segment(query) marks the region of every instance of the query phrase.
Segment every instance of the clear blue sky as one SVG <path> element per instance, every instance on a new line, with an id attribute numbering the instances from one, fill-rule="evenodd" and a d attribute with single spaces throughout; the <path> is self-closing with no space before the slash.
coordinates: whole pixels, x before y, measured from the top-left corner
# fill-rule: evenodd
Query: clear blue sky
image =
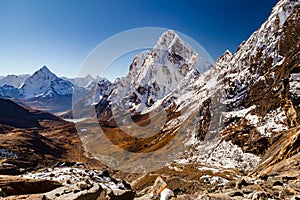
<path id="1" fill-rule="evenodd" d="M 67 76 L 72 77 L 76 76 L 82 63 L 92 49 L 101 42 L 113 35 L 129 29 L 144 27 L 160 27 L 167 28 L 184 33 L 198 42 L 204 47 L 214 60 L 221 55 L 227 49 L 234 52 L 240 43 L 245 40 L 266 20 L 277 1 L 273 0 L 236 0 L 216 1 L 212 0 L 204 1 L 199 0 L 191 1 L 186 0 L 176 1 L 147 0 L 143 1 L 133 0 L 124 1 L 120 0 L 95 1 L 90 0 L 0 0 L 0 75 L 32 73 L 45 64 L 54 72 L 60 76 Z M 127 70 L 128 66 L 123 67 Z"/>

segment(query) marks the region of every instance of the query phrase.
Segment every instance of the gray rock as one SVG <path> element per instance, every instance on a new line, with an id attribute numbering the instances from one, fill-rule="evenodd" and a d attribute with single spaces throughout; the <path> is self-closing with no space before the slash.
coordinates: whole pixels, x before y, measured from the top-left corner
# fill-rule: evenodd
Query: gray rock
<path id="1" fill-rule="evenodd" d="M 105 192 L 98 184 L 94 184 L 93 187 L 90 188 L 86 190 L 82 190 L 80 191 L 77 187 L 73 186 L 65 186 L 58 188 L 43 195 L 42 200 L 64 200 L 68 199 L 73 200 L 97 200 L 100 195 L 101 197 L 101 193 Z"/>

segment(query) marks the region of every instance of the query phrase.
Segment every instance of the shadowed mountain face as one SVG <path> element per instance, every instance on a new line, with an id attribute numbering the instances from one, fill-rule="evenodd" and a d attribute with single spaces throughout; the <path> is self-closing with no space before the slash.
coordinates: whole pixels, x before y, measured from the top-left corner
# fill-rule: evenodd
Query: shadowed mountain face
<path id="1" fill-rule="evenodd" d="M 36 118 L 29 111 L 18 105 L 10 100 L 2 99 L 0 99 L 0 124 L 2 124 L 19 128 L 41 128 L 41 126 Z"/>

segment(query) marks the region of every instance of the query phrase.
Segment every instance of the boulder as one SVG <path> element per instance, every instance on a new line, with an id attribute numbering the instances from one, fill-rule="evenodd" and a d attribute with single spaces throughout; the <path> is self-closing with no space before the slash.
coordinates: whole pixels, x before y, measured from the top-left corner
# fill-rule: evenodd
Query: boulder
<path id="1" fill-rule="evenodd" d="M 252 200 L 268 200 L 268 195 L 269 197 L 268 193 L 261 191 L 262 192 L 257 192 L 253 193 L 252 198 Z"/>
<path id="2" fill-rule="evenodd" d="M 135 192 L 131 190 L 124 190 L 114 189 L 116 190 L 112 190 L 107 193 L 106 198 L 106 199 L 113 200 L 133 200 L 135 196 Z"/>
<path id="3" fill-rule="evenodd" d="M 153 187 L 152 185 L 151 193 L 158 195 L 167 187 L 167 183 L 160 177 L 157 177 L 155 181 Z"/>
<path id="4" fill-rule="evenodd" d="M 87 183 L 83 181 L 78 183 L 77 184 L 78 188 L 81 190 L 86 190 L 92 186 Z"/>
<path id="5" fill-rule="evenodd" d="M 161 195 L 160 200 L 169 200 L 173 197 L 175 197 L 175 196 L 172 190 L 171 190 L 167 188 L 166 188 L 161 192 L 160 197 Z"/>
<path id="6" fill-rule="evenodd" d="M 44 180 L 28 179 L 20 177 L 14 176 L 0 176 L 0 188 L 1 188 L 0 192 L 0 196 L 10 196 L 14 195 L 31 194 L 48 192 L 61 186 L 61 183 L 54 181 L 48 180 Z"/>
<path id="7" fill-rule="evenodd" d="M 100 193 L 105 193 L 105 192 L 98 184 L 94 184 L 91 188 L 82 190 L 79 188 L 75 186 L 65 186 L 58 188 L 43 195 L 42 200 L 64 200 L 68 199 L 73 200 L 97 200 L 102 194 Z"/>

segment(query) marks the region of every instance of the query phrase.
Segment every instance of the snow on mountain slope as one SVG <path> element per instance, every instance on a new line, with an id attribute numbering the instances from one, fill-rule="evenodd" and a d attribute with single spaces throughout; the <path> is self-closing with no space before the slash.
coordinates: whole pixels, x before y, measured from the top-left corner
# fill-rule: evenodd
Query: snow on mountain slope
<path id="1" fill-rule="evenodd" d="M 1 78 L 0 81 L 0 86 L 8 85 L 12 86 L 16 88 L 19 88 L 30 75 L 26 75 L 28 74 L 24 75 L 18 75 L 20 76 L 14 75 L 9 75 Z"/>
<path id="2" fill-rule="evenodd" d="M 114 88 L 115 87 L 115 83 L 111 83 L 108 79 L 98 77 L 98 81 L 93 81 L 89 84 L 88 88 L 91 88 L 88 93 L 84 95 L 78 94 L 78 92 L 75 88 L 75 91 L 73 95 L 73 107 L 72 105 L 73 114 L 72 114 L 74 118 L 79 118 L 94 117 L 95 115 L 95 110 L 94 106 L 98 104 L 100 102 L 106 100 Z M 79 96 L 78 102 L 76 102 L 76 96 Z M 67 112 L 67 116 L 71 115 Z"/>
<path id="3" fill-rule="evenodd" d="M 78 105 L 74 105 L 75 109 L 81 107 L 80 109 L 83 109 L 83 107 L 86 107 L 95 105 L 100 102 L 103 98 L 107 98 L 109 94 L 110 94 L 114 87 L 114 83 L 111 83 L 108 79 L 102 78 L 100 78 L 96 81 L 92 81 L 94 82 L 90 83 L 91 90 L 89 92 L 82 100 L 78 102 Z"/>
<path id="4" fill-rule="evenodd" d="M 114 108 L 119 107 L 126 112 L 130 111 L 143 112 L 156 103 L 161 101 L 174 90 L 183 79 L 192 71 L 196 74 L 200 74 L 210 69 L 212 65 L 206 61 L 191 48 L 188 44 L 181 40 L 177 34 L 173 31 L 167 31 L 161 36 L 151 52 L 147 51 L 143 52 L 135 57 L 130 67 L 129 73 L 126 77 L 122 78 L 116 83 L 116 87 L 113 91 L 110 100 Z"/>
<path id="5" fill-rule="evenodd" d="M 35 97 L 44 96 L 42 95 L 50 96 L 54 94 L 61 95 L 71 95 L 73 90 L 73 85 L 71 82 L 63 80 L 64 79 L 59 78 L 54 74 L 45 66 L 43 67 L 37 71 L 31 76 L 24 81 L 24 83 L 20 89 L 20 93 L 26 98 L 31 98 Z"/>
<path id="6" fill-rule="evenodd" d="M 0 97 L 5 98 L 9 97 L 16 98 L 20 97 L 19 90 L 16 88 L 10 85 L 2 85 L 4 86 L 0 86 Z"/>
<path id="7" fill-rule="evenodd" d="M 99 81 L 98 79 L 97 83 L 92 89 L 94 96 L 93 106 L 100 102 L 103 98 L 108 96 L 114 88 L 115 87 L 114 83 L 112 83 L 108 80 L 104 78 L 99 78 Z"/>
<path id="8" fill-rule="evenodd" d="M 203 162 L 213 168 L 233 168 L 248 171 L 255 167 L 259 162 L 261 157 L 273 143 L 277 135 L 297 125 L 299 121 L 300 103 L 298 95 L 298 81 L 300 53 L 299 46 L 300 39 L 299 35 L 300 31 L 299 21 L 300 17 L 299 1 L 291 0 L 281 0 L 274 8 L 269 18 L 247 41 L 243 42 L 234 54 L 226 51 L 211 69 L 205 71 L 207 65 L 198 68 L 199 59 L 194 59 L 196 53 L 174 35 L 172 31 L 166 32 L 159 40 L 156 46 L 162 50 L 154 49 L 150 52 L 143 52 L 134 58 L 127 77 L 120 79 L 109 98 L 113 112 L 120 110 L 130 114 L 134 112 L 145 114 L 158 107 L 163 107 L 168 115 L 165 123 L 159 133 L 158 143 L 173 134 L 179 137 L 178 142 L 183 142 L 190 149 L 176 161 L 182 163 L 188 162 L 193 163 Z M 221 160 L 224 166 L 220 166 L 220 162 L 211 162 Z M 211 144 L 210 148 L 203 151 L 207 146 L 207 144 Z M 98 111 L 104 111 L 100 105 Z M 116 115 L 110 115 L 115 121 Z M 254 163 L 251 166 L 244 163 Z M 96 113 L 101 117 L 101 113 Z"/>
<path id="9" fill-rule="evenodd" d="M 202 111 L 204 107 L 209 109 L 209 114 L 205 115 L 201 114 L 199 119 L 192 119 L 192 124 L 187 130 L 187 134 L 191 136 L 187 143 L 193 147 L 183 160 L 178 162 L 184 162 L 187 157 L 190 162 L 204 162 L 203 157 L 203 150 L 209 141 L 218 141 L 217 148 L 211 148 L 208 155 L 216 155 L 213 159 L 226 158 L 230 155 L 226 152 L 235 145 L 241 149 L 237 151 L 242 158 L 249 153 L 255 154 L 249 157 L 252 163 L 256 163 L 251 168 L 255 167 L 259 160 L 258 156 L 264 154 L 268 146 L 272 144 L 273 136 L 279 133 L 283 132 L 296 125 L 298 108 L 299 103 L 298 98 L 291 98 L 289 91 L 297 97 L 297 87 L 299 87 L 297 80 L 299 64 L 299 45 L 297 46 L 299 35 L 297 30 L 299 19 L 299 1 L 287 0 L 282 0 L 276 5 L 267 21 L 246 41 L 242 43 L 235 54 L 232 54 L 228 51 L 218 60 L 213 69 L 203 75 L 194 83 L 189 86 L 181 89 L 186 91 L 190 88 L 194 88 L 188 98 L 179 98 L 175 103 L 179 106 L 175 112 L 181 111 L 182 116 L 168 122 L 169 128 L 175 124 L 186 124 L 191 115 L 197 116 L 198 110 Z M 219 132 L 213 140 L 209 137 L 213 134 L 212 129 L 215 125 L 212 120 L 218 110 L 223 114 L 219 117 L 222 121 Z M 220 94 L 221 98 L 220 101 L 221 108 L 213 110 L 214 94 Z M 235 167 L 247 170 L 252 169 L 245 166 L 243 168 L 243 162 L 237 163 L 232 159 L 232 163 L 238 164 Z M 220 167 L 218 163 L 207 162 L 214 167 Z M 210 129 L 203 129 L 203 125 L 209 123 Z M 219 155 L 221 147 L 224 149 L 223 154 Z M 210 78 L 216 76 L 216 82 Z M 210 82 L 212 87 L 206 85 Z M 236 155 L 232 157 L 234 159 L 239 155 Z M 206 161 L 212 158 L 206 157 Z M 226 145 L 228 141 L 231 145 Z M 294 76 L 291 72 L 295 71 Z M 206 105 L 207 100 L 210 104 Z"/>

